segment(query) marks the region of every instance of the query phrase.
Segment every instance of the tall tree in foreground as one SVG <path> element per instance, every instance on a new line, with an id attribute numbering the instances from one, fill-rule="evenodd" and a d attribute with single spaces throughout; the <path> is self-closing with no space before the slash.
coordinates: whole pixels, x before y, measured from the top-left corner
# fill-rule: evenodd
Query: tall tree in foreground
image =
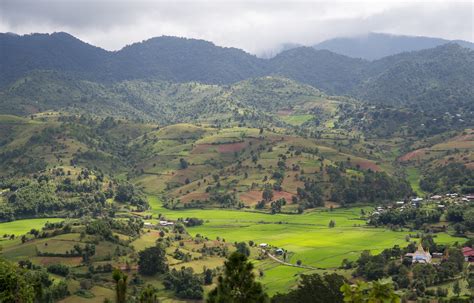
<path id="1" fill-rule="evenodd" d="M 324 303 L 328 302 L 337 303 L 344 303 L 344 297 L 340 289 L 345 282 L 344 277 L 337 274 L 326 274 L 322 276 L 318 274 L 313 274 L 311 275 L 302 275 L 297 289 L 291 291 L 287 294 L 278 294 L 273 297 L 271 301 L 273 303 L 297 303 L 301 302 L 314 303 Z"/>
<path id="2" fill-rule="evenodd" d="M 35 298 L 35 292 L 33 287 L 30 282 L 26 279 L 24 270 L 17 267 L 2 259 L 0 259 L 0 302 L 7 302 L 30 303 L 34 302 Z"/>
<path id="3" fill-rule="evenodd" d="M 116 283 L 116 303 L 125 303 L 126 301 L 127 284 L 127 280 L 128 276 L 124 274 L 121 270 L 117 269 L 115 269 L 113 273 L 113 278 Z"/>
<path id="4" fill-rule="evenodd" d="M 261 303 L 268 302 L 268 295 L 264 292 L 261 284 L 255 281 L 255 276 L 253 272 L 253 264 L 248 261 L 246 256 L 235 251 L 224 264 L 224 275 L 218 278 L 218 284 L 216 288 L 210 292 L 207 301 L 209 303 L 239 303 L 243 302 L 250 303 Z"/>

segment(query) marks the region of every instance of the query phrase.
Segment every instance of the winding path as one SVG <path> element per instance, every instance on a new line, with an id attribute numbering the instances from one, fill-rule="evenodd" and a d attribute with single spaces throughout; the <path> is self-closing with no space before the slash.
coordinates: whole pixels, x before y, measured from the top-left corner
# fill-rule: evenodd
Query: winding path
<path id="1" fill-rule="evenodd" d="M 286 262 L 279 259 L 268 251 L 263 249 L 262 251 L 268 256 L 275 261 L 283 265 L 288 266 L 300 268 L 306 269 L 317 270 L 324 270 L 328 268 L 321 268 L 309 266 L 303 265 L 299 265 Z"/>

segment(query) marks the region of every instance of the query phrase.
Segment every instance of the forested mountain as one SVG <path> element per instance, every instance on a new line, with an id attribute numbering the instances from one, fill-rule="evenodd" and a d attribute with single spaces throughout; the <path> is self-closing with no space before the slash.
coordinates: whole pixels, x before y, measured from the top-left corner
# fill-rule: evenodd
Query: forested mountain
<path id="1" fill-rule="evenodd" d="M 182 82 L 196 81 L 204 83 L 220 84 L 237 82 L 251 77 L 255 77 L 265 74 L 265 65 L 262 60 L 239 49 L 219 47 L 208 41 L 164 36 L 153 38 L 140 43 L 136 43 L 125 47 L 121 50 L 111 54 L 107 67 L 110 77 L 119 80 L 126 79 L 157 78 L 162 80 Z"/>
<path id="2" fill-rule="evenodd" d="M 368 33 L 370 34 L 353 37 L 337 38 L 326 40 L 313 46 L 317 50 L 328 50 L 336 53 L 355 58 L 361 58 L 369 60 L 376 60 L 388 56 L 400 53 L 420 50 L 432 48 L 452 42 L 456 43 L 464 47 L 474 49 L 474 44 L 470 42 L 459 40 L 450 41 L 445 39 L 419 36 L 408 36 L 379 33 Z"/>
<path id="3" fill-rule="evenodd" d="M 349 91 L 363 79 L 363 71 L 369 63 L 359 59 L 355 59 L 340 55 L 324 50 L 319 51 L 309 47 L 298 47 L 284 52 L 269 60 L 270 69 L 273 73 L 285 76 L 321 89 L 333 94 L 342 94 Z"/>
<path id="4" fill-rule="evenodd" d="M 4 85 L 33 70 L 40 69 L 74 73 L 85 79 L 103 81 L 113 81 L 150 78 L 172 81 L 183 82 L 196 81 L 204 83 L 220 84 L 237 82 L 250 77 L 255 77 L 266 73 L 265 61 L 236 48 L 229 48 L 219 47 L 210 42 L 201 40 L 172 37 L 158 37 L 124 47 L 121 51 L 111 52 L 95 47 L 81 41 L 66 33 L 55 33 L 51 34 L 36 34 L 28 35 L 0 34 L 0 67 L 2 71 L 0 78 L 0 85 Z"/>
<path id="5" fill-rule="evenodd" d="M 446 111 L 470 111 L 474 100 L 474 51 L 459 46 L 455 44 L 447 44 L 432 49 L 424 50 L 418 52 L 406 53 L 388 57 L 373 62 L 366 71 L 368 79 L 364 81 L 353 90 L 352 94 L 371 102 L 395 105 L 405 104 L 415 108 L 429 110 L 428 105 L 433 108 L 446 107 Z"/>
<path id="6" fill-rule="evenodd" d="M 244 80 L 270 75 L 285 77 L 314 87 L 332 95 L 349 95 L 373 103 L 395 106 L 407 106 L 411 108 L 423 108 L 430 104 L 435 113 L 471 110 L 474 82 L 473 68 L 474 52 L 454 44 L 442 45 L 432 49 L 403 53 L 373 61 L 351 58 L 325 50 L 318 50 L 308 47 L 299 47 L 285 51 L 270 59 L 261 59 L 235 48 L 223 48 L 206 41 L 172 37 L 158 37 L 128 46 L 117 52 L 109 52 L 89 45 L 65 33 L 57 33 L 49 35 L 37 34 L 23 36 L 4 34 L 0 36 L 1 53 L 0 60 L 1 73 L 0 83 L 3 87 L 2 98 L 9 101 L 2 101 L 1 108 L 8 113 L 32 112 L 36 109 L 59 108 L 53 104 L 62 101 L 81 107 L 80 101 L 87 102 L 88 109 L 97 105 L 94 100 L 100 100 L 100 106 L 107 104 L 115 111 L 139 111 L 149 116 L 161 94 L 144 82 L 163 81 L 173 83 L 187 83 L 196 82 L 208 85 L 200 87 L 198 93 L 193 90 L 171 97 L 170 92 L 164 93 L 174 107 L 184 106 L 178 99 L 198 99 L 209 93 L 214 94 L 212 84 L 229 85 Z M 50 74 L 55 80 L 50 84 L 36 88 L 33 84 L 46 75 L 30 77 L 35 70 L 52 70 L 60 72 L 60 79 Z M 116 84 L 124 80 L 131 81 L 143 81 L 140 85 L 129 83 Z M 34 80 L 26 86 L 16 80 L 26 76 L 22 81 Z M 54 84 L 54 92 L 44 90 L 51 89 Z M 25 105 L 34 107 L 24 110 Z M 227 104 L 232 101 L 226 96 Z M 162 115 L 168 114 L 161 108 Z"/>
<path id="7" fill-rule="evenodd" d="M 88 44 L 66 33 L 60 32 L 61 33 L 45 34 L 17 35 L 9 33 L 0 33 L 0 86 L 7 84 L 26 74 L 27 72 L 38 69 L 77 73 L 89 77 L 100 74 L 103 65 L 109 53 L 102 49 Z"/>
<path id="8" fill-rule="evenodd" d="M 195 82 L 175 83 L 157 80 L 133 80 L 110 83 L 101 83 L 88 81 L 51 71 L 35 71 L 20 79 L 0 92 L 0 114 L 28 115 L 49 110 L 64 111 L 76 113 L 90 113 L 96 115 L 114 116 L 156 121 L 165 124 L 194 121 L 210 121 L 214 122 L 226 120 L 259 123 L 272 120 L 267 111 L 274 112 L 281 108 L 288 108 L 302 102 L 318 98 L 323 95 L 320 91 L 308 85 L 304 85 L 288 79 L 276 77 L 263 77 L 242 81 L 230 86 L 207 85 Z"/>

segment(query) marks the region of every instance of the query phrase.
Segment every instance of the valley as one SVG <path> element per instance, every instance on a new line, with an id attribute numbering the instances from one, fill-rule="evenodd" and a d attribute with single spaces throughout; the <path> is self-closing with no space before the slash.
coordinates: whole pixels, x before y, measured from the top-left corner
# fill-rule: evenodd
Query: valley
<path id="1" fill-rule="evenodd" d="M 467 252 L 474 243 L 474 140 L 472 76 L 473 51 L 449 44 L 369 61 L 306 47 L 290 49 L 270 59 L 257 58 L 237 49 L 222 48 L 201 40 L 161 37 L 138 43 L 113 53 L 95 48 L 65 34 L 34 36 L 40 40 L 77 49 L 91 62 L 83 66 L 67 60 L 39 61 L 36 66 L 4 64 L 11 72 L 0 78 L 0 266 L 41 291 L 25 290 L 26 296 L 34 294 L 38 302 L 110 302 L 124 286 L 128 302 L 200 302 L 212 299 L 236 257 L 249 269 L 247 273 L 266 302 L 296 302 L 305 279 L 330 279 L 325 287 L 341 297 L 341 289 L 350 285 L 388 283 L 396 295 L 412 301 L 455 297 L 470 300 L 474 279 Z M 28 35 L 9 45 L 13 37 L 0 36 L 9 51 L 34 42 Z M 419 263 L 413 256 L 427 256 L 429 261 Z M 51 54 L 40 52 L 41 44 L 36 55 L 45 59 Z M 209 60 L 209 51 L 219 60 Z"/>

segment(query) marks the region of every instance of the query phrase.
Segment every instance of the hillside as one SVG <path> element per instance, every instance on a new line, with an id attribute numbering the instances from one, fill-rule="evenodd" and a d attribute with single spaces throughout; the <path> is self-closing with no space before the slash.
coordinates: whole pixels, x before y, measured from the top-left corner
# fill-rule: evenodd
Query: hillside
<path id="1" fill-rule="evenodd" d="M 441 119 L 446 116 L 458 118 L 459 122 L 467 122 L 467 125 L 472 125 L 472 117 L 474 94 L 474 73 L 474 51 L 469 50 L 453 44 L 449 44 L 432 49 L 388 57 L 374 62 L 369 69 L 371 76 L 367 81 L 363 82 L 353 91 L 353 95 L 373 103 L 377 103 L 386 105 L 407 107 L 413 112 L 420 111 L 434 119 Z"/>
<path id="2" fill-rule="evenodd" d="M 208 41 L 164 36 L 154 38 L 127 46 L 117 52 L 111 54 L 106 66 L 107 72 L 114 80 L 154 78 L 162 80 L 178 82 L 186 82 L 195 81 L 203 83 L 222 84 L 234 83 L 248 78 L 257 77 L 265 74 L 265 65 L 262 60 L 239 49 L 219 47 Z"/>
<path id="3" fill-rule="evenodd" d="M 8 33 L 0 33 L 0 71 L 0 87 L 12 82 L 33 70 L 39 69 L 54 70 L 64 72 L 77 73 L 84 76 L 93 77 L 100 74 L 103 65 L 108 56 L 108 52 L 100 48 L 88 44 L 66 33 L 61 32 L 50 34 L 34 34 L 21 36 Z"/>
<path id="4" fill-rule="evenodd" d="M 230 85 L 240 81 L 270 75 L 277 75 L 310 85 L 329 94 L 338 95 L 350 95 L 374 103 L 419 105 L 424 108 L 429 103 L 434 110 L 441 106 L 440 111 L 446 111 L 446 100 L 456 104 L 464 104 L 472 98 L 472 72 L 473 52 L 453 44 L 442 45 L 435 48 L 399 54 L 383 58 L 372 62 L 348 57 L 325 50 L 318 50 L 308 47 L 298 47 L 285 51 L 270 59 L 261 59 L 237 49 L 219 47 L 207 41 L 172 37 L 158 37 L 127 46 L 116 52 L 109 52 L 89 45 L 65 33 L 57 33 L 49 35 L 37 34 L 22 36 L 2 33 L 0 40 L 2 51 L 0 66 L 4 71 L 0 83 L 4 88 L 35 70 L 53 70 L 77 79 L 108 85 L 125 80 L 134 81 L 161 81 L 177 83 L 198 82 L 202 84 Z M 128 102 L 135 102 L 129 98 Z"/>
<path id="5" fill-rule="evenodd" d="M 354 58 L 360 58 L 368 60 L 377 60 L 389 56 L 405 52 L 409 52 L 432 48 L 449 43 L 455 43 L 467 48 L 474 49 L 474 44 L 466 41 L 457 40 L 453 41 L 444 39 L 419 36 L 408 36 L 379 33 L 369 33 L 366 35 L 351 37 L 337 38 L 326 40 L 313 46 L 313 48 L 320 50 L 328 50 L 343 55 Z"/>
<path id="6" fill-rule="evenodd" d="M 363 77 L 363 72 L 368 63 L 362 60 L 347 57 L 323 50 L 318 51 L 308 47 L 299 47 L 281 53 L 268 61 L 272 73 L 278 74 L 315 87 L 319 88 L 332 94 L 343 94 L 349 92 L 356 85 L 360 82 Z"/>
<path id="7" fill-rule="evenodd" d="M 324 94 L 311 86 L 303 85 L 288 79 L 276 77 L 265 77 L 242 81 L 230 86 L 207 85 L 195 82 L 183 83 L 173 83 L 155 80 L 139 80 L 116 82 L 112 84 L 105 84 L 83 80 L 59 73 L 48 71 L 36 71 L 10 85 L 0 92 L 0 112 L 7 114 L 26 115 L 49 110 L 107 115 L 157 121 L 163 124 L 195 121 L 206 121 L 215 123 L 232 122 L 243 122 L 262 125 L 273 120 L 268 111 L 274 113 L 282 109 L 287 109 L 307 101 L 320 99 Z M 258 121 L 251 117 L 260 117 Z"/>

